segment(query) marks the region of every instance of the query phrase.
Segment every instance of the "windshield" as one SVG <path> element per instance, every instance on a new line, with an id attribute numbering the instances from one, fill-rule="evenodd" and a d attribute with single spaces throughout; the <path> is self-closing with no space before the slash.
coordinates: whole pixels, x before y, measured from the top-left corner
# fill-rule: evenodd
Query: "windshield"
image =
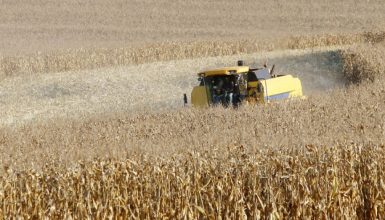
<path id="1" fill-rule="evenodd" d="M 269 69 L 265 68 L 264 69 L 254 70 L 247 73 L 247 77 L 249 82 L 257 81 L 263 79 L 270 79 L 271 77 L 271 75 Z"/>
<path id="2" fill-rule="evenodd" d="M 224 76 L 218 76 L 206 77 L 204 82 L 208 91 L 210 95 L 211 101 L 214 105 L 219 104 L 221 104 L 225 106 L 229 106 L 230 104 L 237 105 L 239 102 L 239 92 L 238 75 L 226 75 Z"/>

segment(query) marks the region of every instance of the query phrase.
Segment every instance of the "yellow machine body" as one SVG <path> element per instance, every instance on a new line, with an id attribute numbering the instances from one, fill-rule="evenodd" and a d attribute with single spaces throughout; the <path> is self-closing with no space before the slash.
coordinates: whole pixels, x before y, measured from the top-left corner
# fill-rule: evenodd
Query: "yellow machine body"
<path id="1" fill-rule="evenodd" d="M 192 102 L 194 106 L 209 106 L 209 98 L 208 100 L 209 95 L 207 90 L 205 86 L 196 86 L 195 88 L 194 86 L 191 96 L 191 102 Z"/>
<path id="2" fill-rule="evenodd" d="M 259 82 L 263 85 L 263 93 L 264 101 L 268 101 L 284 99 L 292 98 L 297 97 L 301 97 L 303 96 L 302 91 L 302 86 L 301 82 L 298 78 L 294 77 L 291 75 L 282 75 L 284 76 L 279 76 L 272 78 L 255 82 L 250 82 L 248 83 L 248 87 L 252 90 L 251 88 L 256 88 Z"/>
<path id="3" fill-rule="evenodd" d="M 277 75 L 279 76 L 270 75 L 270 71 L 266 68 L 252 70 L 247 66 L 238 66 L 234 67 L 228 67 L 205 71 L 198 74 L 201 84 L 193 88 L 191 95 L 191 102 L 194 107 L 204 107 L 221 103 L 232 103 L 234 104 L 243 102 L 256 103 L 263 103 L 278 100 L 294 98 L 303 96 L 302 91 L 302 87 L 300 79 L 291 75 Z M 265 74 L 263 78 L 256 75 L 263 72 Z M 227 87 L 222 85 L 228 83 Z M 253 73 L 255 77 L 251 77 Z"/>

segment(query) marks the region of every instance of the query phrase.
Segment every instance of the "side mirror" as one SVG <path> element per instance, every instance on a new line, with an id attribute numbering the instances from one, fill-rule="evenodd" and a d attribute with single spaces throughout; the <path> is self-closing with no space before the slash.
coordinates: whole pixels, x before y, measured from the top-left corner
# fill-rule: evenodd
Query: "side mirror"
<path id="1" fill-rule="evenodd" d="M 187 96 L 185 93 L 183 96 L 184 106 L 187 106 L 188 102 Z"/>

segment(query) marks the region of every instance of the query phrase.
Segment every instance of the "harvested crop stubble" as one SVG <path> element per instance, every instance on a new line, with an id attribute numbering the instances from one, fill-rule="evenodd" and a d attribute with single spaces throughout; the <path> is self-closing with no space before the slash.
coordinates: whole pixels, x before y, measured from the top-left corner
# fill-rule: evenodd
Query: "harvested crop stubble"
<path id="1" fill-rule="evenodd" d="M 0 58 L 0 79 L 5 77 L 22 74 L 43 73 L 60 72 L 64 71 L 90 69 L 96 68 L 134 64 L 181 59 L 186 59 L 213 56 L 220 56 L 251 53 L 268 50 L 287 49 L 300 49 L 324 46 L 349 45 L 354 43 L 373 42 L 379 42 L 384 39 L 385 33 L 378 30 L 378 32 L 368 32 L 357 34 L 331 34 L 311 36 L 304 36 L 290 37 L 278 40 L 275 39 L 271 41 L 254 39 L 246 39 L 234 41 L 210 41 L 176 42 L 153 44 L 145 47 L 131 48 L 103 49 L 83 49 L 60 51 L 20 56 L 9 56 Z"/>
<path id="2" fill-rule="evenodd" d="M 217 218 L 228 219 L 300 219 L 309 218 L 320 219 L 324 218 L 351 219 L 385 219 L 385 147 L 374 145 L 365 146 L 353 144 L 332 147 L 309 145 L 298 148 L 282 148 L 278 150 L 261 149 L 254 153 L 247 152 L 243 147 L 215 148 L 205 151 L 188 153 L 170 158 L 151 157 L 144 155 L 133 155 L 130 159 L 120 161 L 110 160 L 97 160 L 87 163 L 82 163 L 75 168 L 63 170 L 57 168 L 56 164 L 49 164 L 40 173 L 30 169 L 20 173 L 9 170 L 0 178 L 0 199 L 2 203 L 0 217 L 49 218 L 104 218 L 109 217 L 150 219 Z"/>

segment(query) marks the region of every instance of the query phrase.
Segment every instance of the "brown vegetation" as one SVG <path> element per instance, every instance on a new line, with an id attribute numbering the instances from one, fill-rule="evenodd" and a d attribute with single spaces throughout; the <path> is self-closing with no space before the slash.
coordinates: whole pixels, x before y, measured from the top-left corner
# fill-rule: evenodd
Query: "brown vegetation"
<path id="1" fill-rule="evenodd" d="M 178 154 L 171 158 L 165 158 L 132 155 L 130 159 L 118 161 L 112 160 L 95 160 L 89 163 L 81 163 L 75 168 L 68 170 L 58 169 L 55 164 L 48 164 L 40 173 L 30 168 L 20 173 L 6 172 L 0 179 L 0 197 L 3 203 L 0 213 L 0 217 L 40 218 L 45 217 L 61 219 L 74 218 L 113 218 L 166 219 L 197 219 L 201 218 L 218 219 L 299 219 L 309 218 L 324 219 L 330 218 L 345 219 L 381 219 L 385 217 L 385 185 L 384 181 L 385 163 L 385 147 L 373 145 L 357 145 L 352 143 L 348 145 L 320 147 L 307 145 L 303 148 L 260 149 L 252 154 L 242 147 L 212 148 L 204 151 Z"/>
<path id="2" fill-rule="evenodd" d="M 44 118 L 33 123 L 0 126 L 0 160 L 2 164 L 0 182 L 0 218 L 121 218 L 164 219 L 168 218 L 295 219 L 313 218 L 360 219 L 385 219 L 385 156 L 384 138 L 385 134 L 384 43 L 385 33 L 373 29 L 372 25 L 383 18 L 383 1 L 360 2 L 345 0 L 340 2 L 325 0 L 316 2 L 300 0 L 288 4 L 283 1 L 266 2 L 268 8 L 278 5 L 274 14 L 256 4 L 244 10 L 261 10 L 254 15 L 260 20 L 266 15 L 279 26 L 271 30 L 283 34 L 280 40 L 248 37 L 248 28 L 234 28 L 245 22 L 250 26 L 259 27 L 254 18 L 243 20 L 241 16 L 219 18 L 220 12 L 209 19 L 209 13 L 201 13 L 207 4 L 218 6 L 224 11 L 231 6 L 244 14 L 241 7 L 251 3 L 247 1 L 233 5 L 228 1 L 198 2 L 197 7 L 188 17 L 204 14 L 202 20 L 192 20 L 191 24 L 181 23 L 173 24 L 163 11 L 157 14 L 154 10 L 166 2 L 157 1 L 150 12 L 168 25 L 150 23 L 146 17 L 143 21 L 149 28 L 159 25 L 160 30 L 153 40 L 140 38 L 148 36 L 149 30 L 139 31 L 140 35 L 116 35 L 137 42 L 124 49 L 110 49 L 102 40 L 90 46 L 84 40 L 77 43 L 91 47 L 84 49 L 70 49 L 59 52 L 45 48 L 46 52 L 29 55 L 7 55 L 0 60 L 0 79 L 7 79 L 11 76 L 31 74 L 84 69 L 178 59 L 248 53 L 269 50 L 338 45 L 351 45 L 340 51 L 339 58 L 343 65 L 343 73 L 351 84 L 345 88 L 311 96 L 304 100 L 272 103 L 264 106 L 243 106 L 238 109 L 182 109 L 156 113 L 140 112 L 133 115 L 125 111 L 107 111 L 102 114 L 85 114 L 81 117 Z M 70 13 L 81 13 L 88 3 L 80 4 L 78 10 L 67 10 L 70 15 L 69 23 L 97 21 L 94 28 L 104 27 L 104 22 L 131 29 L 136 25 L 135 19 L 120 20 L 122 14 L 99 1 L 94 1 L 95 7 L 106 7 L 106 18 L 97 13 L 79 18 Z M 0 28 L 7 29 L 7 25 L 34 22 L 52 27 L 55 21 L 32 15 L 47 9 L 64 9 L 53 2 L 42 4 L 28 5 L 33 11 L 25 17 L 18 17 L 16 13 L 0 13 L 6 23 Z M 170 35 L 162 31 L 168 31 L 170 21 L 179 31 L 190 28 L 193 34 L 184 34 L 164 42 Z M 207 36 L 195 41 L 196 29 L 205 20 Z M 28 4 L 22 1 L 4 1 L 5 5 L 19 11 L 17 4 Z M 356 34 L 355 30 L 363 25 L 370 25 L 368 32 Z M 79 2 L 67 0 L 63 7 L 73 9 Z M 225 27 L 231 30 L 228 37 L 217 37 Z M 288 27 L 304 34 L 294 38 Z M 77 45 L 69 40 L 64 48 L 70 48 Z M 178 11 L 190 5 L 177 1 L 180 7 Z M 262 31 L 258 28 L 252 28 L 254 36 Z M 139 1 L 134 4 L 150 5 L 148 1 Z M 149 8 L 139 7 L 138 13 L 143 13 Z M 117 40 L 114 44 L 121 46 L 123 41 Z M 103 45 L 106 49 L 91 49 Z M 0 103 L 5 95 L 0 93 Z M 317 20 L 320 27 L 313 27 Z M 239 38 L 240 33 L 247 37 Z M 267 31 L 265 37 L 272 34 Z"/>
<path id="3" fill-rule="evenodd" d="M 373 82 L 377 79 L 384 80 L 385 67 L 384 62 L 385 52 L 385 48 L 383 43 L 381 44 L 367 44 L 355 46 L 343 52 L 342 54 L 344 62 L 344 74 L 348 81 L 355 83 L 360 83 L 366 80 Z"/>
<path id="4" fill-rule="evenodd" d="M 57 120 L 28 125 L 18 128 L 4 128 L 1 132 L 3 171 L 2 185 L 3 215 L 18 215 L 62 217 L 76 216 L 80 218 L 87 216 L 127 216 L 145 218 L 204 218 L 226 217 L 233 218 L 303 218 L 308 217 L 323 218 L 330 217 L 343 218 L 372 219 L 384 217 L 384 159 L 385 111 L 385 92 L 382 81 L 367 82 L 362 78 L 359 85 L 303 100 L 277 103 L 259 107 L 245 106 L 236 110 L 219 108 L 206 110 L 192 109 L 148 115 L 128 116 L 123 113 L 69 122 Z M 376 78 L 380 80 L 384 73 L 377 72 Z M 367 73 L 356 77 L 368 77 Z M 368 59 L 365 64 L 374 62 Z"/>
<path id="5" fill-rule="evenodd" d="M 329 34 L 310 36 L 306 36 L 290 37 L 272 40 L 265 40 L 246 38 L 242 40 L 232 41 L 225 41 L 221 40 L 211 41 L 199 41 L 179 43 L 180 42 L 155 44 L 144 47 L 134 48 L 104 49 L 78 49 L 19 56 L 8 56 L 0 59 L 0 79 L 9 76 L 36 73 L 47 73 L 100 68 L 105 67 L 120 66 L 161 61 L 197 58 L 212 56 L 221 56 L 252 53 L 266 51 L 288 49 L 299 49 L 332 46 L 350 45 L 356 43 L 366 43 L 364 42 L 376 43 L 381 42 L 385 36 L 385 32 L 367 32 L 359 34 Z"/>
<path id="6" fill-rule="evenodd" d="M 270 1 L 258 0 L 238 0 L 234 1 L 222 0 L 211 1 L 203 0 L 184 1 L 150 0 L 111 0 L 107 2 L 103 0 L 86 1 L 72 0 L 57 1 L 47 0 L 2 0 L 0 10 L 0 53 L 8 57 L 17 54 L 23 55 L 41 51 L 45 54 L 50 51 L 84 48 L 88 49 L 103 48 L 125 48 L 134 45 L 142 47 L 147 44 L 162 43 L 166 41 L 176 42 L 207 41 L 225 40 L 230 41 L 242 39 L 257 38 L 263 40 L 299 36 L 350 33 L 375 30 L 384 27 L 385 21 L 385 6 L 382 0 L 359 1 L 353 0 L 336 1 L 332 0 L 297 0 L 293 1 L 279 0 Z"/>

